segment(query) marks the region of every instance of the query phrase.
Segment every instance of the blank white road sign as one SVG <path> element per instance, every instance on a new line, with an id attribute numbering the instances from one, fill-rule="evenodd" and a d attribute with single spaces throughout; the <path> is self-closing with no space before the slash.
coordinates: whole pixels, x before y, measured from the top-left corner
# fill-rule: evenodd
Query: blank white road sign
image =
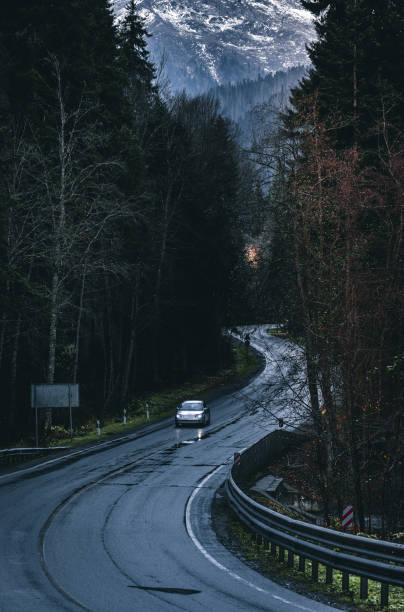
<path id="1" fill-rule="evenodd" d="M 67 383 L 65 384 L 35 384 L 31 386 L 31 406 L 35 408 L 56 408 L 79 407 L 79 385 Z"/>

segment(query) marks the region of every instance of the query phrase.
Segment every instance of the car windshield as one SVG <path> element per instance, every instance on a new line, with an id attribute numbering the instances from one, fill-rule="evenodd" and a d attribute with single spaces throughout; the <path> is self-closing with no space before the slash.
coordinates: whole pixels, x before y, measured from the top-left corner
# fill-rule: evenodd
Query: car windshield
<path id="1" fill-rule="evenodd" d="M 181 406 L 181 408 L 182 410 L 199 411 L 203 410 L 203 406 L 201 402 L 184 402 Z"/>

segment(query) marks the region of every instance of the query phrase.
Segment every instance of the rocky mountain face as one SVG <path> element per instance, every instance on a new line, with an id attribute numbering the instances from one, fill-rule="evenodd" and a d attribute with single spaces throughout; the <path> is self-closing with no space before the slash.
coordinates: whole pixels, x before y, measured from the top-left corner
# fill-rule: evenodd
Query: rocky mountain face
<path id="1" fill-rule="evenodd" d="M 311 15 L 301 7 L 299 0 L 139 0 L 137 4 L 139 12 L 144 19 L 146 28 L 152 36 L 148 41 L 152 59 L 158 65 L 163 55 L 165 59 L 165 71 L 174 91 L 184 89 L 191 94 L 200 93 L 218 85 L 237 82 L 247 79 L 257 79 L 275 71 L 284 70 L 297 65 L 305 65 L 309 63 L 305 47 L 315 36 Z M 118 20 L 123 11 L 127 0 L 112 0 Z"/>

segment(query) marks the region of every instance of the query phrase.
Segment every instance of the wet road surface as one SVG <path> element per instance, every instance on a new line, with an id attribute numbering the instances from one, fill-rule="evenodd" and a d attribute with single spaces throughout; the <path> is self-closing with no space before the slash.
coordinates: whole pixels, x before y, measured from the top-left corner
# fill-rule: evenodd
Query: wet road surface
<path id="1" fill-rule="evenodd" d="M 171 419 L 126 437 L 126 443 L 115 445 L 95 454 L 81 455 L 73 462 L 48 463 L 48 470 L 23 468 L 12 474 L 0 474 L 0 612 L 79 610 L 98 612 L 205 610 L 232 612 L 239 610 L 262 610 L 278 612 L 296 610 L 325 612 L 334 608 L 311 600 L 277 585 L 248 567 L 221 545 L 212 529 L 211 508 L 213 496 L 225 478 L 235 452 L 251 444 L 276 426 L 262 416 L 259 399 L 265 400 L 268 381 L 276 382 L 276 363 L 285 350 L 285 342 L 257 330 L 252 337 L 252 345 L 267 353 L 266 369 L 245 388 L 210 403 L 212 424 L 205 428 L 175 428 Z"/>

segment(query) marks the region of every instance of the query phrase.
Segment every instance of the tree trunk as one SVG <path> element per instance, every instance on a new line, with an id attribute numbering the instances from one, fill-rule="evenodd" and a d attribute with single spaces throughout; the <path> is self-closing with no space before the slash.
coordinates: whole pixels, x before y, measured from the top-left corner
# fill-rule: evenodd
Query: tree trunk
<path id="1" fill-rule="evenodd" d="M 10 380 L 10 404 L 9 427 L 12 432 L 16 423 L 16 389 L 17 369 L 18 357 L 19 343 L 22 317 L 19 313 L 16 325 L 15 334 L 11 359 Z"/>
<path id="2" fill-rule="evenodd" d="M 76 328 L 75 345 L 75 351 L 73 373 L 73 383 L 77 383 L 77 378 L 79 358 L 79 350 L 80 336 L 81 324 L 83 309 L 84 293 L 85 289 L 86 269 L 86 263 L 84 263 L 82 275 L 82 278 L 80 294 L 79 309 L 77 320 Z"/>
<path id="3" fill-rule="evenodd" d="M 129 382 L 132 369 L 135 345 L 136 341 L 136 318 L 138 306 L 137 287 L 136 289 L 136 297 L 132 296 L 130 323 L 131 328 L 130 333 L 129 347 L 128 348 L 126 361 L 122 384 L 122 391 L 121 395 L 122 403 L 125 404 L 128 399 Z"/>
<path id="4" fill-rule="evenodd" d="M 65 233 L 66 219 L 66 210 L 65 206 L 66 192 L 66 176 L 69 154 L 68 148 L 66 142 L 66 126 L 67 118 L 63 100 L 61 78 L 59 66 L 55 65 L 57 81 L 58 108 L 59 116 L 58 146 L 59 156 L 59 189 L 57 201 L 54 207 L 55 222 L 54 231 L 53 273 L 52 275 L 49 341 L 48 363 L 47 380 L 48 384 L 53 384 L 55 375 L 57 331 L 58 317 L 59 311 L 60 289 L 59 284 L 63 261 L 62 242 Z M 52 413 L 51 409 L 46 409 L 45 418 L 45 430 L 49 430 L 52 424 Z"/>
<path id="5" fill-rule="evenodd" d="M 7 325 L 7 321 L 6 304 L 3 312 L 1 320 L 0 343 L 0 370 L 2 366 L 5 338 L 6 329 Z M 10 291 L 10 281 L 7 279 L 5 295 L 6 297 L 5 302 L 7 302 Z"/>
<path id="6" fill-rule="evenodd" d="M 57 327 L 58 315 L 58 288 L 59 276 L 57 272 L 55 271 L 52 278 L 51 303 L 50 317 L 49 336 L 48 361 L 47 378 L 47 384 L 54 384 L 56 357 Z M 52 409 L 48 407 L 45 411 L 45 425 L 44 423 L 45 430 L 49 430 L 52 425 Z"/>
<path id="7" fill-rule="evenodd" d="M 6 327 L 7 317 L 6 312 L 3 312 L 1 322 L 0 343 L 0 370 L 2 366 L 2 365 L 5 337 Z"/>
<path id="8" fill-rule="evenodd" d="M 165 264 L 167 244 L 169 219 L 168 210 L 169 202 L 171 195 L 171 186 L 164 201 L 164 207 L 163 230 L 161 241 L 160 254 L 156 278 L 154 297 L 154 310 L 152 335 L 153 341 L 153 378 L 156 383 L 160 383 L 160 366 L 159 343 L 160 321 L 160 310 L 161 290 L 164 262 Z"/>
<path id="9" fill-rule="evenodd" d="M 113 396 L 115 384 L 115 372 L 114 349 L 113 351 L 114 343 L 113 327 L 112 306 L 112 302 L 111 293 L 108 281 L 108 279 L 105 279 L 106 295 L 106 330 L 104 326 L 106 339 L 105 360 L 105 381 L 104 385 L 105 389 L 104 396 L 104 401 L 107 406 L 111 401 Z"/>

